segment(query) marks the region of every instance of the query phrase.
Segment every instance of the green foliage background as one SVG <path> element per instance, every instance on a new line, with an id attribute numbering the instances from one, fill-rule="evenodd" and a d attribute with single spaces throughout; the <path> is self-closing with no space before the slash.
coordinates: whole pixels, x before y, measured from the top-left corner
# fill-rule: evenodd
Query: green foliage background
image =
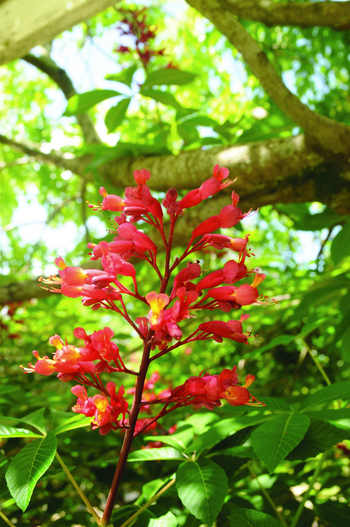
<path id="1" fill-rule="evenodd" d="M 348 451 L 335 448 L 338 441 L 350 449 L 350 418 L 348 384 L 332 399 L 310 410 L 309 444 L 273 467 L 250 448 L 265 432 L 254 419 L 262 415 L 283 419 L 284 412 L 301 409 L 306 398 L 326 386 L 319 364 L 332 383 L 350 382 L 349 359 L 350 319 L 349 219 L 317 203 L 267 205 L 231 236 L 250 234 L 250 245 L 255 255 L 250 265 L 261 267 L 268 277 L 259 289 L 278 302 L 244 309 L 250 314 L 248 329 L 257 335 L 248 346 L 229 342 L 219 344 L 212 341 L 196 343 L 186 353 L 181 349 L 161 358 L 153 368 L 161 373 L 159 389 L 180 384 L 203 370 L 216 373 L 237 363 L 242 381 L 249 372 L 257 377 L 251 392 L 267 404 L 266 410 L 225 407 L 213 412 L 188 408 L 164 419 L 162 436 L 175 422 L 186 447 L 221 420 L 249 414 L 253 425 L 217 436 L 212 444 L 205 435 L 201 449 L 208 457 L 199 458 L 198 464 L 214 462 L 225 472 L 229 490 L 216 524 L 225 527 L 244 509 L 255 510 L 254 526 L 266 520 L 257 513 L 276 514 L 253 474 L 278 506 L 282 506 L 289 526 L 306 485 L 319 462 L 319 453 L 327 452 L 321 473 L 298 525 L 309 527 L 316 517 L 319 527 L 343 527 L 349 515 L 350 472 Z M 219 32 L 192 10 L 184 11 L 177 21 L 166 3 L 148 9 L 149 22 L 158 25 L 157 46 L 166 48 L 167 55 L 150 63 L 148 74 L 172 62 L 197 76 L 189 84 L 162 88 L 168 102 L 162 104 L 132 85 L 133 103 L 101 147 L 84 145 L 74 117 L 51 118 L 47 109 L 60 95 L 52 81 L 18 60 L 0 69 L 2 100 L 0 111 L 2 132 L 20 140 L 44 145 L 60 134 L 63 152 L 94 153 L 93 169 L 109 157 L 180 151 L 220 144 L 245 143 L 299 132 L 271 101 Z M 81 178 L 44 163 L 14 164 L 22 155 L 1 144 L 1 155 L 6 166 L 0 170 L 2 238 L 0 286 L 39 275 L 57 255 L 56 243 L 46 244 L 48 231 L 54 238 L 56 227 L 77 224 L 75 243 L 61 255 L 72 266 L 86 260 L 86 241 L 102 239 L 108 226 L 108 213 L 99 213 L 99 220 L 86 223 L 85 216 L 96 214 L 83 206 Z M 115 341 L 132 365 L 141 359 L 137 340 L 122 321 L 109 313 L 94 312 L 82 307 L 80 301 L 53 294 L 47 298 L 23 302 L 17 306 L 3 306 L 1 313 L 0 414 L 18 418 L 45 407 L 48 427 L 65 419 L 75 401 L 68 384 L 59 383 L 55 378 L 23 374 L 18 366 L 30 362 L 34 348 L 42 355 L 51 354 L 47 339 L 56 332 L 73 343 L 73 329 L 81 325 L 89 332 L 109 325 L 116 332 Z M 349 33 L 327 29 L 267 28 L 257 23 L 244 23 L 262 46 L 275 66 L 302 99 L 319 112 L 349 123 L 349 98 L 346 90 L 349 77 Z M 10 495 L 3 476 L 13 456 L 29 441 L 19 437 L 1 440 L 0 481 L 1 509 L 19 525 L 90 525 L 90 520 L 56 460 L 34 490 L 33 499 L 23 514 Z M 58 450 L 94 506 L 102 510 L 123 436 L 113 432 L 103 438 L 85 426 L 58 436 Z M 171 459 L 167 459 L 129 463 L 117 503 L 129 507 L 115 512 L 114 525 L 120 525 L 170 478 L 184 458 Z M 114 26 L 121 17 L 112 8 L 61 37 L 56 53 L 69 44 L 79 48 L 97 43 L 107 30 L 116 46 L 119 38 Z M 20 236 L 20 229 L 9 227 L 15 210 L 23 205 L 25 196 L 41 205 L 52 218 L 42 239 L 34 243 Z M 178 525 L 189 527 L 213 521 L 215 517 L 195 519 L 180 491 L 172 487 L 137 525 L 151 525 L 150 521 L 171 511 Z M 111 74 L 117 74 L 121 66 L 137 68 L 138 80 L 145 75 L 135 55 L 121 56 L 111 52 Z M 141 262 L 137 266 L 137 278 L 144 292 L 158 289 L 156 276 Z M 85 182 L 84 198 L 96 204 L 101 180 L 94 170 L 94 180 Z M 231 255 L 201 254 L 205 268 L 217 270 Z M 99 124 L 114 100 L 88 110 Z M 232 75 L 226 71 L 225 62 L 232 51 L 239 81 L 232 87 Z M 135 440 L 135 452 L 155 438 L 152 434 Z M 312 260 L 304 251 L 309 243 L 320 250 Z M 133 316 L 146 316 L 137 304 L 128 306 Z M 257 106 L 265 109 L 266 117 L 258 121 L 253 115 Z M 126 86 L 109 81 L 113 89 L 131 93 Z M 324 419 L 329 425 L 318 432 L 318 421 Z M 122 196 L 123 189 L 106 189 Z M 199 321 L 187 321 L 188 330 Z M 129 387 L 130 378 L 118 380 Z M 108 89 L 103 80 L 98 88 Z M 230 450 L 241 446 L 250 450 Z"/>

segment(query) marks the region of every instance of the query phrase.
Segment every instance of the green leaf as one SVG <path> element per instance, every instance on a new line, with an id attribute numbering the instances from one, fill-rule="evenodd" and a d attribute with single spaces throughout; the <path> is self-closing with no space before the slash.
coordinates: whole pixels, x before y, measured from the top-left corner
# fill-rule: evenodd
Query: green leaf
<path id="1" fill-rule="evenodd" d="M 349 503 L 341 503 L 333 501 L 328 501 L 325 503 L 315 505 L 316 511 L 320 518 L 326 522 L 333 527 L 345 527 L 349 522 L 350 512 Z"/>
<path id="2" fill-rule="evenodd" d="M 178 523 L 174 515 L 169 511 L 168 513 L 158 518 L 152 518 L 149 523 L 147 527 L 177 527 Z"/>
<path id="3" fill-rule="evenodd" d="M 137 65 L 135 64 L 128 68 L 127 68 L 116 74 L 111 74 L 106 76 L 105 78 L 106 80 L 119 82 L 131 87 L 131 83 L 134 75 L 137 69 Z"/>
<path id="4" fill-rule="evenodd" d="M 46 435 L 45 420 L 44 414 L 46 410 L 46 408 L 41 408 L 31 413 L 26 416 L 20 418 L 21 421 L 34 427 L 45 435 Z"/>
<path id="5" fill-rule="evenodd" d="M 350 222 L 348 221 L 343 227 L 340 232 L 336 235 L 332 242 L 331 249 L 331 254 L 334 264 L 338 265 L 344 257 L 350 256 Z"/>
<path id="6" fill-rule="evenodd" d="M 335 409 L 323 410 L 315 411 L 305 410 L 305 412 L 310 418 L 326 421 L 331 421 L 335 422 L 350 419 L 350 408 L 345 408 L 341 409 Z"/>
<path id="7" fill-rule="evenodd" d="M 333 226 L 338 224 L 348 218 L 337 214 L 331 209 L 327 207 L 322 213 L 314 214 L 307 213 L 301 216 L 294 224 L 294 229 L 299 230 L 310 231 L 314 231 L 319 230 Z"/>
<path id="8" fill-rule="evenodd" d="M 164 105 L 168 106 L 173 107 L 178 110 L 182 108 L 175 98 L 171 93 L 162 91 L 161 90 L 147 89 L 141 89 L 140 94 L 144 96 L 152 99 Z"/>
<path id="9" fill-rule="evenodd" d="M 350 381 L 344 381 L 342 382 L 335 383 L 320 390 L 306 398 L 302 404 L 300 408 L 301 411 L 311 407 L 329 403 L 339 399 L 346 400 L 350 399 Z"/>
<path id="10" fill-rule="evenodd" d="M 350 287 L 350 283 L 349 279 L 343 276 L 336 277 L 330 277 L 329 279 L 325 279 L 313 285 L 303 294 L 301 302 L 295 310 L 293 315 L 290 320 L 293 321 L 299 321 L 310 314 L 310 306 L 314 309 L 321 306 L 330 305 L 332 301 L 337 301 L 341 298 L 340 291 L 342 289 Z"/>
<path id="11" fill-rule="evenodd" d="M 193 431 L 192 427 L 187 426 L 182 430 L 178 430 L 175 434 L 160 436 L 157 435 L 157 441 L 160 441 L 173 447 L 178 450 L 182 451 L 186 449 L 187 445 L 193 440 Z M 146 436 L 145 439 L 147 441 L 154 441 L 155 437 L 153 436 Z"/>
<path id="12" fill-rule="evenodd" d="M 194 126 L 202 126 L 209 127 L 214 128 L 212 127 L 218 126 L 218 123 L 210 117 L 198 115 L 194 117 L 182 120 L 181 123 L 182 124 L 184 123 L 193 125 Z"/>
<path id="13" fill-rule="evenodd" d="M 120 101 L 117 105 L 109 109 L 105 117 L 105 122 L 108 132 L 111 133 L 115 131 L 122 123 L 124 119 L 129 105 L 131 100 L 130 98 L 125 98 Z"/>
<path id="14" fill-rule="evenodd" d="M 16 456 L 12 461 L 6 473 L 6 478 L 7 484 L 12 496 L 15 500 L 17 504 L 24 512 L 28 505 L 35 486 L 40 477 L 47 471 L 54 458 L 57 446 L 57 440 L 55 435 L 51 432 L 44 438 L 40 439 L 36 439 L 24 447 Z"/>
<path id="15" fill-rule="evenodd" d="M 164 68 L 153 72 L 149 74 L 142 88 L 147 87 L 166 85 L 185 85 L 191 82 L 195 79 L 196 75 L 190 72 L 186 71 L 179 70 L 171 68 Z"/>
<path id="16" fill-rule="evenodd" d="M 177 460 L 182 460 L 184 459 L 180 452 L 174 448 L 168 447 L 160 447 L 162 448 L 145 449 L 136 451 L 131 453 L 128 458 L 128 462 L 135 462 L 155 460 L 164 460 L 168 459 Z"/>
<path id="17" fill-rule="evenodd" d="M 274 470 L 283 460 L 301 441 L 310 425 L 310 419 L 304 414 L 282 414 L 254 430 L 251 436 L 251 442 L 253 449 L 266 466 L 271 474 Z"/>
<path id="18" fill-rule="evenodd" d="M 232 447 L 221 450 L 216 450 L 213 456 L 220 455 L 226 455 L 226 456 L 230 455 L 234 457 L 245 458 L 255 459 L 258 457 L 257 456 L 251 446 L 238 446 L 236 447 Z"/>
<path id="19" fill-rule="evenodd" d="M 281 527 L 282 525 L 279 521 L 271 516 L 261 512 L 251 509 L 247 509 L 243 508 L 233 507 L 231 511 L 231 527 Z"/>
<path id="20" fill-rule="evenodd" d="M 185 123 L 181 123 L 177 125 L 177 131 L 180 136 L 186 144 L 187 145 L 198 142 L 201 140 L 199 133 L 196 128 L 196 127 L 190 124 L 187 125 L 186 122 Z"/>
<path id="21" fill-rule="evenodd" d="M 65 421 L 60 423 L 53 431 L 56 435 L 67 431 L 76 429 L 88 426 L 90 426 L 91 422 L 91 417 L 86 417 L 81 414 L 79 414 L 72 417 L 71 417 Z"/>
<path id="22" fill-rule="evenodd" d="M 76 115 L 82 113 L 101 102 L 108 99 L 122 94 L 114 90 L 94 90 L 81 94 L 77 94 L 73 96 L 69 99 L 67 107 L 63 115 L 68 116 Z"/>
<path id="23" fill-rule="evenodd" d="M 27 437 L 42 437 L 42 435 L 40 435 L 29 430 L 19 428 L 15 428 L 3 425 L 0 425 L 0 438 Z"/>
<path id="24" fill-rule="evenodd" d="M 208 459 L 202 458 L 195 462 L 186 462 L 180 465 L 176 473 L 176 485 L 179 497 L 185 507 L 198 519 L 210 525 L 214 522 L 221 509 L 227 494 L 227 478 L 224 471 L 217 465 Z"/>
<path id="25" fill-rule="evenodd" d="M 198 436 L 186 451 L 189 452 L 199 451 L 209 449 L 222 440 L 238 431 L 251 426 L 262 423 L 272 418 L 274 416 L 266 415 L 253 416 L 255 417 L 245 416 L 241 416 L 222 420 L 212 426 L 209 430 Z"/>
<path id="26" fill-rule="evenodd" d="M 335 445 L 339 442 L 350 437 L 350 429 L 344 429 L 333 425 L 327 421 L 317 420 L 312 420 L 309 428 L 303 439 L 295 449 L 288 455 L 288 459 L 293 461 L 298 460 L 305 460 L 317 456 L 319 453 L 324 452 Z"/>
<path id="27" fill-rule="evenodd" d="M 263 401 L 266 405 L 266 407 L 264 407 L 264 410 L 269 410 L 275 412 L 292 412 L 292 408 L 282 399 L 275 397 L 265 397 L 264 395 Z"/>
<path id="28" fill-rule="evenodd" d="M 247 358 L 253 356 L 258 356 L 265 352 L 266 351 L 275 347 L 279 345 L 287 345 L 289 344 L 297 338 L 297 335 L 279 335 L 279 336 L 271 340 L 268 344 L 257 349 L 252 352 L 245 354 L 244 357 Z"/>

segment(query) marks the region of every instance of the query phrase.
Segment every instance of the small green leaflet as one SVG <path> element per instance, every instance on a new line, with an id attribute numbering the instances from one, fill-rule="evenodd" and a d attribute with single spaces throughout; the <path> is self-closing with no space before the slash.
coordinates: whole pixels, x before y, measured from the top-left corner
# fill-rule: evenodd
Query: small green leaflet
<path id="1" fill-rule="evenodd" d="M 35 438 L 42 437 L 42 433 L 40 435 L 29 430 L 18 428 L 11 427 L 3 425 L 0 424 L 0 438 L 5 438 L 24 437 L 28 437 Z"/>
<path id="2" fill-rule="evenodd" d="M 195 79 L 196 75 L 190 72 L 169 68 L 164 68 L 153 72 L 149 74 L 146 80 L 143 85 L 143 87 L 151 87 L 157 85 L 183 85 L 187 84 L 191 82 Z"/>
<path id="3" fill-rule="evenodd" d="M 331 254 L 334 264 L 338 265 L 344 257 L 350 256 L 350 221 L 348 221 L 343 227 L 340 232 L 336 235 L 332 242 L 331 249 Z"/>
<path id="4" fill-rule="evenodd" d="M 67 431 L 77 429 L 83 427 L 90 426 L 92 418 L 91 417 L 87 417 L 81 414 L 79 414 L 72 417 L 71 417 L 66 421 L 62 423 L 56 428 L 55 427 L 54 432 L 56 435 Z"/>
<path id="5" fill-rule="evenodd" d="M 92 107 L 103 101 L 113 97 L 123 95 L 115 90 L 94 90 L 81 94 L 77 94 L 73 96 L 69 99 L 67 107 L 63 115 L 68 116 L 76 115 L 82 113 L 83 113 Z"/>
<path id="6" fill-rule="evenodd" d="M 215 463 L 205 458 L 201 458 L 195 462 L 185 462 L 180 465 L 176 473 L 176 485 L 179 497 L 185 507 L 198 519 L 211 526 L 218 515 L 221 509 L 227 494 L 227 478 L 224 470 Z"/>
<path id="7" fill-rule="evenodd" d="M 305 399 L 301 406 L 300 410 L 303 411 L 306 409 L 311 407 L 329 403 L 339 399 L 346 400 L 350 399 L 350 381 L 344 381 L 342 382 L 335 383 L 322 389 L 311 395 Z"/>
<path id="8" fill-rule="evenodd" d="M 45 473 L 51 464 L 55 455 L 57 446 L 57 440 L 55 435 L 51 432 L 44 438 L 36 439 L 24 447 L 13 459 L 6 473 L 6 479 L 8 487 L 12 496 L 15 500 L 17 504 L 24 512 L 28 506 L 32 494 L 35 486 L 40 477 Z"/>
<path id="9" fill-rule="evenodd" d="M 230 456 L 242 458 L 249 458 L 254 459 L 258 458 L 251 446 L 237 446 L 236 447 L 232 447 L 221 450 L 218 450 L 213 453 L 215 454 L 209 454 L 214 456 L 221 455 Z"/>
<path id="10" fill-rule="evenodd" d="M 46 408 L 40 408 L 31 413 L 26 416 L 20 418 L 22 422 L 31 425 L 41 432 L 45 435 L 46 435 L 45 423 L 45 419 L 44 414 L 46 410 Z"/>
<path id="11" fill-rule="evenodd" d="M 184 460 L 184 458 L 179 451 L 174 448 L 170 447 L 163 447 L 159 448 L 155 448 L 139 450 L 131 453 L 128 458 L 128 462 L 137 462 L 155 460 L 164 460 L 168 459 L 177 460 Z"/>
<path id="12" fill-rule="evenodd" d="M 282 524 L 276 519 L 271 516 L 253 509 L 249 509 L 234 507 L 231 511 L 231 527 L 282 527 Z"/>
<path id="13" fill-rule="evenodd" d="M 105 122 L 108 132 L 111 133 L 115 131 L 122 123 L 124 119 L 129 105 L 131 100 L 130 98 L 125 98 L 120 101 L 117 105 L 109 109 L 105 117 Z"/>
<path id="14" fill-rule="evenodd" d="M 178 450 L 182 451 L 186 449 L 187 445 L 191 443 L 193 439 L 193 428 L 187 425 L 182 429 L 178 430 L 175 434 L 161 436 L 157 436 L 157 441 L 160 441 L 173 447 Z M 154 436 L 148 436 L 144 438 L 147 441 L 154 441 Z"/>
<path id="15" fill-rule="evenodd" d="M 148 89 L 141 89 L 140 92 L 141 95 L 152 99 L 164 105 L 173 107 L 176 109 L 181 109 L 181 105 L 180 105 L 172 94 L 168 92 L 164 92 L 160 90 Z"/>
<path id="16" fill-rule="evenodd" d="M 106 80 L 119 82 L 131 87 L 131 84 L 133 76 L 137 69 L 137 65 L 136 64 L 132 66 L 128 68 L 127 68 L 116 74 L 111 74 L 106 76 L 105 78 Z"/>
<path id="17" fill-rule="evenodd" d="M 214 424 L 209 430 L 198 436 L 194 442 L 188 447 L 186 451 L 189 452 L 199 451 L 209 449 L 227 437 L 242 429 L 262 423 L 268 420 L 272 419 L 273 415 L 261 415 L 253 417 L 243 416 L 225 419 Z"/>
<path id="18" fill-rule="evenodd" d="M 147 527 L 177 527 L 178 523 L 174 515 L 169 511 L 167 514 L 158 518 L 152 518 L 149 523 Z"/>
<path id="19" fill-rule="evenodd" d="M 275 469 L 285 458 L 302 440 L 310 425 L 310 419 L 304 414 L 281 414 L 254 430 L 251 436 L 251 442 L 253 449 L 266 466 L 271 474 Z"/>

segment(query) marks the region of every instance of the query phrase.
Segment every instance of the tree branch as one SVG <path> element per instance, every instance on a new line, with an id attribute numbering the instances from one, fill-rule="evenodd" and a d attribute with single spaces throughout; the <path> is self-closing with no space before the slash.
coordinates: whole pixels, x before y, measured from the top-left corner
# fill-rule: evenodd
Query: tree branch
<path id="1" fill-rule="evenodd" d="M 49 164 L 69 170 L 79 175 L 83 175 L 84 169 L 87 163 L 91 161 L 90 156 L 74 157 L 67 153 L 60 155 L 53 151 L 49 153 L 45 153 L 38 149 L 30 145 L 18 142 L 0 134 L 0 143 L 7 145 L 19 152 L 28 156 L 33 160 L 37 160 Z M 5 168 L 3 165 L 1 168 Z"/>
<path id="2" fill-rule="evenodd" d="M 258 79 L 266 92 L 285 114 L 299 126 L 325 150 L 329 150 L 335 154 L 342 154 L 348 158 L 350 151 L 350 127 L 313 112 L 305 105 L 284 85 L 282 80 L 257 42 L 251 37 L 233 14 L 222 6 L 219 0 L 187 0 L 187 3 L 193 7 L 212 22 L 222 34 L 226 36 L 242 55 L 253 73 Z"/>
<path id="3" fill-rule="evenodd" d="M 220 0 L 220 3 L 229 11 L 238 17 L 247 20 L 261 22 L 270 27 L 275 25 L 286 26 L 298 26 L 304 28 L 318 26 L 331 28 L 337 31 L 346 30 L 350 28 L 350 2 L 328 2 L 300 2 L 291 0 L 287 2 L 278 2 L 267 0 L 244 0 Z"/>
<path id="4" fill-rule="evenodd" d="M 63 92 L 67 100 L 77 93 L 70 78 L 65 71 L 56 64 L 50 57 L 43 55 L 39 57 L 32 54 L 28 54 L 21 58 L 28 63 L 36 67 L 51 78 Z M 90 117 L 87 113 L 83 113 L 76 116 L 76 118 L 80 126 L 85 142 L 94 144 L 101 143 L 101 140 Z"/>

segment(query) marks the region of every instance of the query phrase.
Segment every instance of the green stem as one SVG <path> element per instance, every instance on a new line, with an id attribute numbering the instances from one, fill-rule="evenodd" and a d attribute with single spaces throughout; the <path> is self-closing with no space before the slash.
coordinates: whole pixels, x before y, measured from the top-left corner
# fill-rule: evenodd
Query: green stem
<path id="1" fill-rule="evenodd" d="M 296 527 L 299 519 L 303 511 L 305 503 L 306 502 L 315 483 L 319 475 L 322 468 L 324 462 L 327 457 L 328 453 L 328 451 L 324 453 L 323 454 L 319 461 L 310 483 L 308 490 L 305 493 L 302 501 L 299 506 L 293 521 L 291 527 Z"/>
<path id="2" fill-rule="evenodd" d="M 275 512 L 275 513 L 281 522 L 284 527 L 288 527 L 286 522 L 283 516 L 279 510 L 277 509 L 276 505 L 268 492 L 263 486 L 259 480 L 258 476 L 257 475 L 254 471 L 250 463 L 250 461 L 247 465 L 250 472 L 252 476 L 257 482 L 261 490 Z"/>
<path id="3" fill-rule="evenodd" d="M 90 503 L 82 491 L 70 472 L 62 459 L 58 453 L 57 451 L 55 455 L 62 468 L 70 481 L 77 491 L 79 495 L 87 507 L 89 511 L 94 518 L 98 525 L 100 525 L 101 518 L 99 517 Z"/>
<path id="4" fill-rule="evenodd" d="M 154 502 L 164 493 L 174 484 L 176 480 L 172 479 L 163 488 L 144 505 L 134 514 L 120 526 L 122 527 L 126 527 L 132 523 L 138 516 Z"/>
<path id="5" fill-rule="evenodd" d="M 303 338 L 303 343 L 307 351 L 314 362 L 316 366 L 320 372 L 328 386 L 329 386 L 332 384 L 329 378 L 324 370 L 322 366 L 319 362 L 317 358 L 313 355 L 311 350 L 310 348 L 304 339 Z"/>
<path id="6" fill-rule="evenodd" d="M 0 517 L 11 527 L 15 527 L 15 526 L 0 510 Z"/>

